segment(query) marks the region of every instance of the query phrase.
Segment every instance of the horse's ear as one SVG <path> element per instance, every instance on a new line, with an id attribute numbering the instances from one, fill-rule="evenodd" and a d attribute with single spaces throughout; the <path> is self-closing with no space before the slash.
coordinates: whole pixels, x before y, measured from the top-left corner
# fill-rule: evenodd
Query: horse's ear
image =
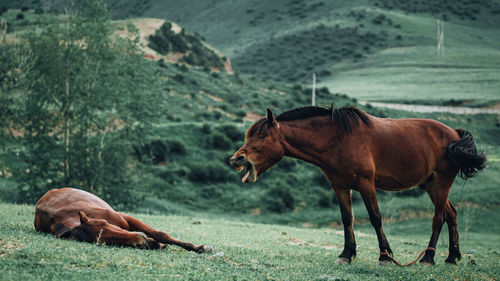
<path id="1" fill-rule="evenodd" d="M 88 218 L 86 214 L 84 212 L 80 211 L 79 212 L 80 220 L 81 224 L 83 224 L 87 223 L 89 219 Z"/>
<path id="2" fill-rule="evenodd" d="M 272 109 L 267 108 L 267 123 L 269 127 L 272 127 L 276 125 L 277 123 L 277 122 L 271 110 Z"/>

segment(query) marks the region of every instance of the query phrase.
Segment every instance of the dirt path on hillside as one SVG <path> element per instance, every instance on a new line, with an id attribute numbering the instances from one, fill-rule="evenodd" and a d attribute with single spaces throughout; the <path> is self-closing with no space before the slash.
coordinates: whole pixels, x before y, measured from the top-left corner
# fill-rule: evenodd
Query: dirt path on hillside
<path id="1" fill-rule="evenodd" d="M 458 114 L 466 115 L 479 114 L 500 114 L 500 108 L 492 107 L 494 108 L 471 108 L 467 107 L 445 106 L 417 105 L 409 104 L 385 103 L 377 102 L 373 102 L 359 101 L 360 104 L 365 105 L 369 104 L 375 107 L 380 107 L 394 109 L 402 110 L 412 112 L 425 113 L 440 112 L 444 112 Z"/>

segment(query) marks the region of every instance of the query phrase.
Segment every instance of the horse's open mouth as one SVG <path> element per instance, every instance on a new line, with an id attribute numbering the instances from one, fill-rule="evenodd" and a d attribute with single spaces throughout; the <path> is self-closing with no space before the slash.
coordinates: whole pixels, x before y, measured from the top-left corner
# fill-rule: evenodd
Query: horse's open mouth
<path id="1" fill-rule="evenodd" d="M 246 172 L 241 181 L 243 182 L 241 183 L 254 183 L 257 179 L 257 172 L 255 166 L 249 161 L 247 161 L 244 165 L 246 169 Z M 243 166 L 239 166 L 235 168 L 239 173 L 242 169 L 243 171 Z"/>

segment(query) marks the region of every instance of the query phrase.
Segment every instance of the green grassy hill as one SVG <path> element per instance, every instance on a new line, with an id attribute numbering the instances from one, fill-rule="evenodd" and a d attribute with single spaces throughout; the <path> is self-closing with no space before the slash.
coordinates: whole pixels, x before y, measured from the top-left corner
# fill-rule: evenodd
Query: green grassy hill
<path id="1" fill-rule="evenodd" d="M 500 39 L 498 29 L 500 25 L 500 4 L 499 0 L 421 1 L 363 0 L 350 1 L 294 0 L 264 1 L 240 1 L 224 0 L 215 2 L 184 0 L 159 1 L 155 0 L 107 0 L 111 15 L 117 19 L 144 17 L 167 19 L 204 36 L 208 42 L 230 59 L 236 71 L 253 75 L 262 80 L 271 80 L 306 84 L 310 84 L 313 71 L 317 74 L 320 85 L 328 87 L 331 92 L 341 92 L 366 101 L 374 100 L 415 102 L 432 100 L 438 103 L 452 99 L 460 101 L 466 105 L 491 105 L 500 102 L 500 64 Z M 437 19 L 444 21 L 444 56 L 437 57 Z M 4 6 L 38 6 L 27 1 L 19 1 L 15 4 L 8 2 Z M 60 10 L 65 5 L 60 1 L 53 1 L 51 8 Z"/>
<path id="2" fill-rule="evenodd" d="M 195 1 L 191 3 L 184 1 L 149 1 L 149 8 L 144 10 L 144 15 L 170 19 L 205 36 L 207 41 L 219 49 L 231 59 L 235 70 L 256 75 L 262 79 L 311 83 L 312 72 L 316 72 L 323 86 L 327 86 L 332 92 L 341 92 L 365 100 L 446 100 L 451 98 L 468 101 L 480 100 L 490 104 L 500 101 L 500 64 L 499 1 L 350 1 L 231 1 L 227 0 L 212 3 Z M 437 57 L 437 19 L 444 21 L 445 56 Z"/>

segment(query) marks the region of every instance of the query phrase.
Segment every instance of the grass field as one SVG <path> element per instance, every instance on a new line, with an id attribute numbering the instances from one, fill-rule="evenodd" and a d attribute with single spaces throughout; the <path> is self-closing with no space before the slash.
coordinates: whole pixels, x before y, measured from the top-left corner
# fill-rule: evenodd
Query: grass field
<path id="1" fill-rule="evenodd" d="M 500 274 L 499 228 L 478 227 L 474 221 L 468 226 L 460 225 L 462 260 L 457 266 L 444 266 L 444 260 L 447 255 L 447 231 L 443 229 L 436 256 L 437 265 L 429 267 L 417 266 L 401 268 L 395 266 L 383 267 L 378 266 L 378 248 L 374 232 L 369 224 L 355 225 L 358 245 L 358 258 L 350 265 L 333 265 L 344 243 L 341 228 L 300 228 L 281 225 L 248 223 L 229 219 L 176 216 L 153 216 L 138 214 L 136 216 L 151 225 L 181 239 L 215 246 L 215 252 L 200 255 L 172 246 L 167 250 L 151 251 L 103 246 L 58 239 L 52 236 L 35 232 L 33 225 L 34 206 L 24 205 L 0 204 L 0 280 L 198 280 L 496 280 Z M 384 225 L 397 261 L 406 262 L 414 259 L 427 243 L 430 233 L 430 218 L 414 219 Z M 474 209 L 473 216 L 478 217 L 483 221 L 494 216 L 495 212 L 491 209 Z"/>

